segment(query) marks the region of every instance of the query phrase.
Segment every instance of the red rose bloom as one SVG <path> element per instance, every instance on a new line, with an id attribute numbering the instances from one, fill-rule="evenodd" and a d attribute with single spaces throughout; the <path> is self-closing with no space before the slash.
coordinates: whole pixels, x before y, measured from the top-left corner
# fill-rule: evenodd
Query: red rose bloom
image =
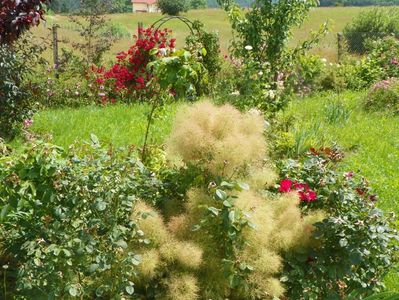
<path id="1" fill-rule="evenodd" d="M 293 182 L 291 180 L 287 179 L 283 180 L 282 180 L 280 184 L 280 189 L 278 190 L 282 193 L 285 193 L 290 192 L 293 185 Z"/>

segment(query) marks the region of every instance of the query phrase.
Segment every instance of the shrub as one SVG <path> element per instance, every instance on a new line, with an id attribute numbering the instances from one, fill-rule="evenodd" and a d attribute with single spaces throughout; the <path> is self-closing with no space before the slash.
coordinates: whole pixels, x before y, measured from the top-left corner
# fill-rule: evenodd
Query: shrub
<path id="1" fill-rule="evenodd" d="M 15 42 L 12 46 L 4 44 L 0 46 L 0 133 L 0 137 L 8 139 L 14 138 L 23 127 L 24 120 L 30 122 L 30 118 L 35 104 L 31 99 L 32 95 L 35 91 L 32 87 L 29 79 L 33 73 L 34 69 L 41 61 L 39 57 L 43 50 L 42 46 L 33 42 L 31 35 L 27 35 Z"/>
<path id="2" fill-rule="evenodd" d="M 44 12 L 43 5 L 50 3 L 50 1 L 44 0 L 29 0 L 25 1 L 3 0 L 0 10 L 0 44 L 10 44 L 17 40 L 21 35 L 24 32 L 33 26 L 37 26 L 43 17 Z"/>
<path id="3" fill-rule="evenodd" d="M 296 64 L 296 60 L 320 40 L 326 31 L 326 25 L 321 26 L 319 31 L 312 34 L 310 39 L 293 49 L 288 46 L 288 41 L 294 28 L 302 23 L 310 9 L 317 6 L 318 1 L 287 0 L 281 1 L 273 1 L 265 0 L 253 2 L 251 10 L 243 10 L 235 1 L 225 0 L 220 0 L 219 3 L 228 11 L 229 17 L 235 36 L 232 46 L 232 59 L 238 61 L 240 68 L 236 77 L 236 88 L 242 96 L 237 103 L 244 103 L 239 106 L 255 107 L 271 115 L 283 108 L 288 102 L 295 86 L 295 81 L 292 72 Z"/>
<path id="4" fill-rule="evenodd" d="M 326 148 L 319 150 L 311 149 L 309 155 L 299 161 L 289 160 L 282 164 L 280 169 L 283 180 L 280 186 L 280 190 L 284 188 L 287 178 L 294 182 L 305 183 L 318 196 L 315 201 L 303 201 L 302 206 L 305 214 L 322 208 L 328 214 L 328 218 L 315 224 L 314 241 L 304 248 L 297 252 L 293 252 L 285 256 L 285 270 L 282 279 L 287 285 L 288 296 L 294 299 L 342 299 L 355 291 L 359 298 L 384 289 L 383 278 L 394 265 L 398 249 L 394 241 L 399 238 L 395 229 L 395 216 L 388 216 L 374 206 L 377 199 L 365 179 L 352 172 L 342 174 L 336 171 L 337 162 L 342 158 L 342 154 L 335 149 Z"/>
<path id="5" fill-rule="evenodd" d="M 190 8 L 193 9 L 201 9 L 206 8 L 208 4 L 207 1 L 208 0 L 190 0 Z"/>
<path id="6" fill-rule="evenodd" d="M 129 101 L 142 101 L 171 96 L 177 98 L 186 98 L 193 99 L 207 91 L 208 83 L 208 73 L 202 62 L 207 53 L 202 47 L 202 45 L 196 45 L 201 48 L 190 47 L 190 51 L 183 49 L 175 51 L 175 39 L 170 38 L 171 31 L 167 29 L 161 30 L 151 28 L 146 29 L 139 29 L 139 34 L 134 45 L 126 52 L 119 53 L 117 57 L 118 62 L 109 69 L 93 67 L 92 69 L 94 76 L 97 92 L 102 103 L 113 102 L 118 100 Z"/>
<path id="7" fill-rule="evenodd" d="M 77 13 L 80 17 L 70 16 L 70 21 L 77 26 L 76 27 L 83 41 L 78 40 L 71 43 L 73 48 L 80 51 L 83 57 L 82 62 L 87 67 L 93 64 L 98 64 L 100 63 L 105 52 L 109 50 L 113 42 L 118 38 L 114 31 L 115 26 L 110 26 L 105 15 L 112 6 L 111 1 L 95 0 L 85 0 L 80 3 Z"/>
<path id="8" fill-rule="evenodd" d="M 348 50 L 351 52 L 363 54 L 367 51 L 367 43 L 370 39 L 374 41 L 392 35 L 398 36 L 399 32 L 399 24 L 397 20 L 398 12 L 396 9 L 389 8 L 391 9 L 374 8 L 374 9 L 365 11 L 361 13 L 356 17 L 354 18 L 353 22 L 347 25 L 344 29 L 344 36 L 347 42 Z"/>
<path id="9" fill-rule="evenodd" d="M 399 112 L 399 84 L 397 79 L 388 79 L 379 82 L 373 85 L 370 89 L 364 100 L 364 107 L 368 110 L 375 110 L 379 111 L 388 110 L 392 111 L 396 113 Z"/>
<path id="10" fill-rule="evenodd" d="M 188 36 L 186 40 L 187 47 L 190 52 L 194 52 L 199 50 L 205 49 L 205 55 L 201 53 L 201 59 L 204 66 L 207 70 L 209 75 L 212 80 L 217 76 L 221 69 L 222 62 L 220 56 L 220 43 L 218 34 L 213 32 L 214 33 L 207 32 L 204 28 L 204 24 L 199 21 L 195 21 L 192 25 L 195 34 Z"/>
<path id="11" fill-rule="evenodd" d="M 174 50 L 175 44 L 175 39 L 170 39 L 170 30 L 156 30 L 152 27 L 147 29 L 139 29 L 138 36 L 135 36 L 135 44 L 126 52 L 119 53 L 117 57 L 117 63 L 107 70 L 103 67 L 98 68 L 93 67 L 92 71 L 96 74 L 95 82 L 98 89 L 98 93 L 102 103 L 104 103 L 118 99 L 125 98 L 139 100 L 143 100 L 155 96 L 158 92 L 156 84 L 149 84 L 153 77 L 152 71 L 147 68 L 149 63 L 157 58 L 170 53 Z"/>
<path id="12" fill-rule="evenodd" d="M 42 143 L 35 143 L 26 147 L 25 151 L 0 157 L 0 177 L 2 184 L 0 188 L 1 209 L 0 238 L 2 246 L 2 257 L 2 275 L 7 281 L 7 291 L 13 296 L 40 298 L 51 296 L 57 298 L 83 297 L 92 298 L 102 297 L 109 298 L 133 295 L 140 257 L 135 249 L 146 240 L 136 220 L 129 218 L 139 198 L 155 202 L 159 183 L 143 165 L 128 152 L 103 149 L 99 147 L 97 140 L 93 135 L 93 144 L 81 150 L 68 153 L 57 147 Z"/>
<path id="13" fill-rule="evenodd" d="M 76 56 L 70 51 L 64 49 L 60 58 L 60 64 L 57 69 L 50 67 L 48 63 L 44 64 L 36 69 L 34 75 L 29 76 L 25 81 L 29 81 L 29 84 L 32 89 L 32 94 L 31 99 L 37 103 L 42 107 L 76 107 L 98 103 L 99 101 L 98 91 L 94 89 L 93 85 L 88 79 L 88 71 L 83 67 L 81 58 Z"/>
<path id="14" fill-rule="evenodd" d="M 187 0 L 158 0 L 157 4 L 163 15 L 164 14 L 170 15 L 172 16 L 176 16 L 180 14 L 181 12 L 185 12 L 189 9 L 189 4 Z"/>
<path id="15" fill-rule="evenodd" d="M 262 135 L 264 124 L 261 117 L 249 114 L 242 114 L 230 106 L 217 107 L 206 101 L 185 109 L 178 113 L 175 126 L 167 144 L 169 156 L 180 157 L 187 168 L 192 167 L 197 169 L 194 185 L 189 191 L 187 199 L 182 208 L 172 215 L 169 222 L 170 231 L 182 240 L 193 240 L 203 251 L 203 260 L 197 272 L 200 298 L 224 298 L 233 296 L 242 299 L 274 298 L 282 296 L 285 290 L 278 279 L 278 275 L 282 267 L 281 252 L 295 248 L 299 244 L 307 242 L 312 228 L 311 223 L 324 217 L 320 214 L 303 218 L 298 208 L 299 196 L 291 193 L 276 198 L 261 191 L 272 185 L 275 177 L 273 171 L 261 162 L 265 148 Z M 248 185 L 240 182 L 250 182 L 252 190 L 248 190 Z"/>

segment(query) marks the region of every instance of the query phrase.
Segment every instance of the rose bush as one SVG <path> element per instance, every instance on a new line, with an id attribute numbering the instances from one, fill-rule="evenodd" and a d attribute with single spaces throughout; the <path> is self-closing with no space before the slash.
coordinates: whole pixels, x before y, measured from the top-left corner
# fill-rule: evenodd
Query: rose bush
<path id="1" fill-rule="evenodd" d="M 310 247 L 305 247 L 294 253 L 288 253 L 285 257 L 285 270 L 281 280 L 286 283 L 289 297 L 293 299 L 342 299 L 355 291 L 360 297 L 384 290 L 383 278 L 394 265 L 397 258 L 398 248 L 395 243 L 398 237 L 395 227 L 396 218 L 389 214 L 385 214 L 374 205 L 378 198 L 374 193 L 366 180 L 353 172 L 341 173 L 337 171 L 337 163 L 342 157 L 342 153 L 336 149 L 327 148 L 319 150 L 312 149 L 307 156 L 299 160 L 287 160 L 280 167 L 282 178 L 291 178 L 281 182 L 279 188 L 282 193 L 295 188 L 295 182 L 305 182 L 317 195 L 317 201 L 301 201 L 304 214 L 321 209 L 328 214 L 327 218 L 316 224 L 313 236 L 314 240 Z"/>

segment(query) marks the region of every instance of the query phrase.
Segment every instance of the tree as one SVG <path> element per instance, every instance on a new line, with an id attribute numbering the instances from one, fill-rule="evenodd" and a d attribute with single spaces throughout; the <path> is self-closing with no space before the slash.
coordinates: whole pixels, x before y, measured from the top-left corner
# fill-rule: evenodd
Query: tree
<path id="1" fill-rule="evenodd" d="M 207 6 L 207 0 L 191 0 L 190 4 L 190 8 L 195 9 L 199 9 L 206 8 Z"/>
<path id="2" fill-rule="evenodd" d="M 186 12 L 188 10 L 189 4 L 187 0 L 158 0 L 158 6 L 162 13 L 165 14 L 175 16 L 173 15 L 178 15 L 182 12 Z"/>
<path id="3" fill-rule="evenodd" d="M 0 11 L 0 44 L 10 44 L 14 42 L 23 32 L 27 30 L 32 26 L 38 25 L 43 17 L 44 11 L 44 4 L 47 4 L 51 1 L 47 0 L 27 0 L 23 1 L 7 0 L 2 0 Z"/>

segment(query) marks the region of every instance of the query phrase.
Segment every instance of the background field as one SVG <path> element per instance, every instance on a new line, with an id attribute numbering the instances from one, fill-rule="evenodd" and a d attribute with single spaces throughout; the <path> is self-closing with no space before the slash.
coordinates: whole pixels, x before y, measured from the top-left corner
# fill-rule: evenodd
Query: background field
<path id="1" fill-rule="evenodd" d="M 337 58 L 337 33 L 342 31 L 345 26 L 357 15 L 362 11 L 372 8 L 348 7 L 332 7 L 328 8 L 318 8 L 311 11 L 309 17 L 301 28 L 296 29 L 290 44 L 294 45 L 305 39 L 312 30 L 317 30 L 324 22 L 329 21 L 331 29 L 330 33 L 326 36 L 317 48 L 312 51 L 334 62 Z M 138 22 L 143 22 L 144 26 L 149 26 L 163 16 L 157 13 L 128 13 L 126 14 L 114 14 L 108 16 L 109 20 L 118 25 L 127 33 L 127 37 L 120 40 L 115 44 L 107 55 L 107 59 L 114 57 L 116 53 L 128 49 L 132 42 L 131 36 L 137 31 Z M 228 53 L 229 42 L 232 38 L 232 32 L 225 11 L 218 9 L 207 9 L 205 10 L 193 10 L 183 15 L 192 20 L 198 19 L 203 22 L 208 30 L 218 32 L 220 37 L 221 44 L 223 55 Z M 47 16 L 47 25 L 44 24 L 33 30 L 36 35 L 47 38 L 50 42 L 50 29 L 51 25 L 56 23 L 60 26 L 59 33 L 59 39 L 64 42 L 60 44 L 62 48 L 69 45 L 70 43 L 79 39 L 79 33 L 77 32 L 67 16 L 56 15 L 54 16 Z M 164 25 L 173 30 L 175 38 L 177 36 L 177 46 L 184 44 L 184 38 L 190 33 L 189 29 L 183 23 L 173 20 Z M 46 53 L 47 58 L 51 58 L 51 50 Z"/>

